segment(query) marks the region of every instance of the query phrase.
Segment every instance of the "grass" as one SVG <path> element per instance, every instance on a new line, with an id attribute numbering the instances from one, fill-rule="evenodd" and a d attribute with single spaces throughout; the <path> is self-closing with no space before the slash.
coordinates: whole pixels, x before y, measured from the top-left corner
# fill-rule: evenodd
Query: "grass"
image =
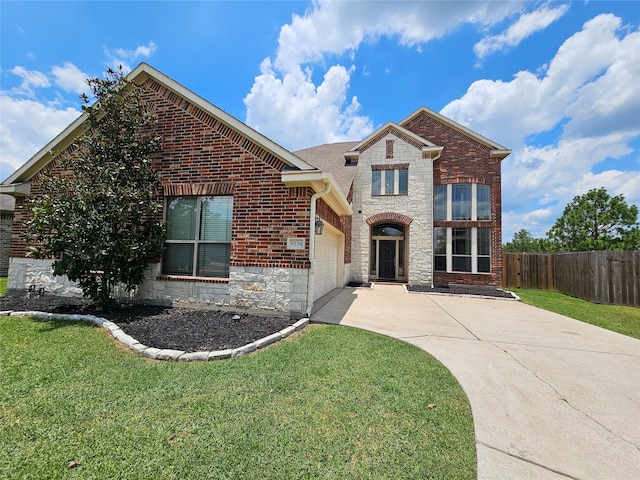
<path id="1" fill-rule="evenodd" d="M 0 277 L 0 295 L 4 295 L 6 293 L 7 287 L 7 277 Z"/>
<path id="2" fill-rule="evenodd" d="M 628 306 L 606 305 L 593 303 L 556 292 L 540 290 L 516 290 L 515 292 L 525 303 L 570 317 L 588 323 L 598 326 L 629 336 L 640 339 L 640 308 Z"/>
<path id="3" fill-rule="evenodd" d="M 86 324 L 60 321 L 39 321 L 18 317 L 0 317 L 0 478 L 96 479 L 123 478 L 186 479 L 338 478 L 371 479 L 473 479 L 476 474 L 473 424 L 468 402 L 458 383 L 440 363 L 414 346 L 363 331 L 336 326 L 313 325 L 288 340 L 251 355 L 227 361 L 185 363 L 152 361 L 120 348 L 106 331 Z"/>

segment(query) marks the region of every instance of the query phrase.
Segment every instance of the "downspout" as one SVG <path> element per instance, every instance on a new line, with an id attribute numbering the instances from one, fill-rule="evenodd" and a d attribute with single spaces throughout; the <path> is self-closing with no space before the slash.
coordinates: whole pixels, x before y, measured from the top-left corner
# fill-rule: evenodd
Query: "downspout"
<path id="1" fill-rule="evenodd" d="M 313 304 L 314 284 L 315 268 L 316 264 L 315 255 L 315 232 L 316 210 L 316 200 L 326 195 L 331 191 L 331 185 L 328 181 L 323 179 L 325 183 L 325 189 L 312 195 L 310 202 L 309 242 L 309 258 L 310 266 L 308 279 L 307 298 L 307 308 L 305 313 L 308 317 L 311 315 Z"/>
<path id="2" fill-rule="evenodd" d="M 443 150 L 443 148 L 440 148 L 435 156 L 431 156 L 432 164 L 432 184 L 431 186 L 432 190 L 432 194 L 435 194 L 435 189 L 433 183 L 433 163 L 440 158 Z M 434 289 L 434 267 L 433 263 L 434 257 L 433 250 L 432 252 L 432 263 L 431 288 Z M 433 219 L 432 221 L 432 249 L 433 247 L 433 233 L 434 235 Z M 432 204 L 432 218 L 434 213 L 433 210 L 433 201 Z"/>

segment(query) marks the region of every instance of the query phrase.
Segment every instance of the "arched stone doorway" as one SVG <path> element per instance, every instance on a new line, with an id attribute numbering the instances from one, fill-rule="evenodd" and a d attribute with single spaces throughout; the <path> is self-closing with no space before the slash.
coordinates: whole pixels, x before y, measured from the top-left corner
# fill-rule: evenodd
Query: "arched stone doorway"
<path id="1" fill-rule="evenodd" d="M 385 222 L 371 226 L 370 245 L 370 255 L 369 276 L 371 280 L 402 281 L 406 281 L 406 250 L 405 231 L 406 227 L 402 224 Z"/>

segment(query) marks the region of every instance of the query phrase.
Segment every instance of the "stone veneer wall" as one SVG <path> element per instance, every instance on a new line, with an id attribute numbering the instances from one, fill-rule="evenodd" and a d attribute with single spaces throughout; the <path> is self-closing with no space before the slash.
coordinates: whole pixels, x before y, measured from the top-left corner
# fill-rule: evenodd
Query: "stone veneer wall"
<path id="1" fill-rule="evenodd" d="M 7 289 L 7 294 L 18 294 L 26 292 L 30 285 L 34 285 L 36 289 L 44 288 L 46 294 L 53 294 L 63 296 L 82 296 L 82 291 L 76 284 L 65 277 L 54 277 L 52 268 L 53 260 L 42 260 L 30 258 L 10 258 L 9 265 L 9 271 Z"/>
<path id="2" fill-rule="evenodd" d="M 288 312 L 294 314 L 304 312 L 306 307 L 308 274 L 308 269 L 261 267 L 248 267 L 230 266 L 230 280 L 194 278 L 164 279 L 160 272 L 160 264 L 153 264 L 148 267 L 142 284 L 136 293 L 136 298 L 158 302 L 170 302 L 174 304 L 208 304 L 217 306 L 247 308 Z"/>
<path id="3" fill-rule="evenodd" d="M 351 280 L 357 282 L 365 282 L 369 280 L 369 267 L 371 227 L 378 223 L 403 223 L 394 219 L 408 217 L 409 225 L 405 225 L 405 239 L 406 249 L 405 270 L 408 284 L 430 285 L 432 281 L 433 211 L 433 179 L 432 160 L 428 158 L 424 159 L 420 150 L 390 132 L 360 154 L 353 186 L 352 250 L 351 255 Z M 371 165 L 390 165 L 408 163 L 408 195 L 371 196 Z M 393 158 L 387 158 L 387 140 L 394 140 Z M 366 221 L 377 214 L 381 220 L 371 224 Z"/>
<path id="4" fill-rule="evenodd" d="M 295 314 L 305 312 L 307 296 L 308 269 L 253 267 L 230 267 L 230 281 L 205 281 L 201 279 L 179 280 L 164 280 L 160 274 L 160 264 L 150 264 L 145 273 L 144 281 L 132 296 L 125 291 L 116 292 L 116 298 L 121 299 L 147 301 L 154 303 L 183 305 L 199 304 L 280 311 Z M 10 263 L 10 273 L 8 283 L 8 294 L 24 293 L 31 285 L 35 285 L 36 289 L 44 288 L 46 294 L 53 294 L 61 296 L 82 296 L 82 291 L 76 284 L 65 277 L 54 277 L 52 271 L 52 260 L 40 260 L 25 258 L 11 258 Z"/>

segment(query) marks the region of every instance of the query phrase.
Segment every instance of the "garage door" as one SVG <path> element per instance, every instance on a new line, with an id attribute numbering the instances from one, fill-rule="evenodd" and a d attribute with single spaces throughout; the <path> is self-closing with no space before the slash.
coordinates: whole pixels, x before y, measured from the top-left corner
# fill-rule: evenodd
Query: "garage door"
<path id="1" fill-rule="evenodd" d="M 316 236 L 315 240 L 316 244 L 316 271 L 314 281 L 314 301 L 336 288 L 337 283 L 336 281 L 337 275 L 339 235 L 331 233 L 326 227 L 322 235 Z"/>

